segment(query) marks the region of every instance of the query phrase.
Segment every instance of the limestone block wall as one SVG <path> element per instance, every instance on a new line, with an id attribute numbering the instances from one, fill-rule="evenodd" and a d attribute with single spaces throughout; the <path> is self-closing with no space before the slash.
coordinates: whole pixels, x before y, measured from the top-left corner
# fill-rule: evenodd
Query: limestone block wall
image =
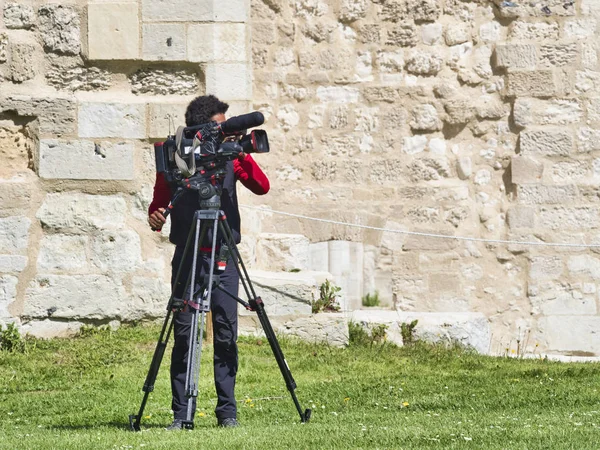
<path id="1" fill-rule="evenodd" d="M 249 4 L 244 0 L 229 1 L 227 6 L 213 0 L 171 1 L 155 0 L 91 1 L 81 0 L 56 2 L 26 1 L 0 1 L 0 297 L 0 322 L 17 321 L 25 332 L 43 336 L 69 334 L 83 323 L 103 323 L 163 317 L 169 293 L 171 246 L 167 241 L 168 228 L 161 234 L 150 232 L 145 219 L 154 181 L 153 141 L 164 139 L 169 131 L 184 123 L 185 106 L 195 96 L 211 91 L 230 103 L 233 114 L 249 111 L 252 92 L 250 65 Z"/>
<path id="2" fill-rule="evenodd" d="M 600 354 L 598 305 L 600 269 L 598 249 L 583 246 L 599 243 L 600 117 L 598 49 L 600 5 L 596 0 L 501 1 L 497 0 L 118 0 L 0 0 L 0 322 L 17 321 L 23 330 L 42 335 L 66 334 L 86 322 L 128 321 L 162 316 L 168 285 L 171 248 L 163 234 L 151 233 L 145 222 L 154 176 L 152 143 L 183 122 L 184 107 L 193 96 L 211 92 L 232 104 L 231 115 L 259 109 L 265 113 L 272 152 L 257 157 L 272 181 L 272 193 L 262 198 L 240 191 L 241 203 L 274 211 L 243 210 L 245 239 L 242 245 L 250 266 L 258 270 L 329 272 L 343 289 L 343 308 L 359 309 L 361 296 L 379 290 L 384 307 L 410 314 L 424 312 L 448 314 L 459 312 L 483 313 L 492 325 L 492 353 L 518 347 L 558 353 Z M 342 223 L 492 240 L 572 243 L 569 248 L 434 238 L 347 226 Z M 276 214 L 276 210 L 341 222 L 325 223 Z"/>
<path id="3" fill-rule="evenodd" d="M 600 74 L 598 62 L 600 2 L 591 0 L 528 2 L 441 0 L 253 0 L 251 6 L 252 49 L 254 81 L 253 106 L 265 113 L 273 151 L 261 160 L 273 176 L 273 190 L 268 199 L 245 198 L 246 202 L 264 201 L 274 210 L 375 227 L 497 240 L 598 244 L 600 162 L 598 93 Z M 598 283 L 600 262 L 597 248 L 513 245 L 396 234 L 269 214 L 262 221 L 263 233 L 293 233 L 310 238 L 310 269 L 347 273 L 337 279 L 351 295 L 348 308 L 360 306 L 360 296 L 379 288 L 388 303 L 400 311 L 457 312 L 483 312 L 492 324 L 492 352 L 521 349 L 586 355 L 599 353 Z"/>

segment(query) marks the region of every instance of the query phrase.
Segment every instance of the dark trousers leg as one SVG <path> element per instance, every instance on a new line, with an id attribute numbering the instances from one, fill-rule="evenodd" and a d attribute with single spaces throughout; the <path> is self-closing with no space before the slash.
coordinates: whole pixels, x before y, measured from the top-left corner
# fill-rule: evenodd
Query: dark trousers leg
<path id="1" fill-rule="evenodd" d="M 235 382 L 238 364 L 237 349 L 237 302 L 219 289 L 214 289 L 211 304 L 214 338 L 214 377 L 217 396 L 217 405 L 215 411 L 217 418 L 222 419 L 230 417 L 236 417 Z M 179 312 L 174 319 L 174 344 L 171 361 L 172 408 L 176 419 L 186 419 L 188 399 L 185 395 L 185 382 L 189 349 L 190 324 L 193 312 Z M 179 265 L 183 262 L 183 268 L 178 285 L 173 287 L 176 296 L 182 298 L 187 277 L 191 268 L 191 255 L 182 262 L 183 248 L 176 247 L 172 263 L 172 284 L 175 278 Z M 225 272 L 220 275 L 221 287 L 237 296 L 239 288 L 239 277 L 233 262 L 228 262 Z M 203 254 L 198 264 L 197 279 L 198 281 L 209 265 L 209 256 Z M 195 402 L 192 410 L 196 409 Z"/>
<path id="2" fill-rule="evenodd" d="M 216 417 L 220 419 L 236 417 L 235 383 L 238 366 L 237 337 L 237 325 L 238 321 L 237 310 L 237 301 L 218 289 L 213 293 L 211 304 L 214 339 L 214 377 L 217 396 L 217 404 L 215 410 Z M 220 276 L 221 286 L 230 293 L 237 296 L 239 288 L 239 276 L 233 263 L 229 260 L 226 270 Z"/>

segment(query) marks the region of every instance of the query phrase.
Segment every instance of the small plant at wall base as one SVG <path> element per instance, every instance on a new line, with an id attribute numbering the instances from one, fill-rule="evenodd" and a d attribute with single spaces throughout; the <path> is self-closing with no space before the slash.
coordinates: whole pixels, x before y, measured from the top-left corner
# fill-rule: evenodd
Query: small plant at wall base
<path id="1" fill-rule="evenodd" d="M 372 307 L 379 306 L 380 304 L 379 296 L 379 292 L 377 291 L 376 290 L 374 294 L 367 293 L 362 299 L 362 305 L 366 307 Z"/>
<path id="2" fill-rule="evenodd" d="M 358 346 L 371 347 L 375 344 L 385 344 L 387 336 L 387 332 L 388 326 L 384 324 L 381 324 L 373 326 L 370 333 L 359 323 L 350 321 L 348 324 L 349 332 L 349 344 L 352 346 Z"/>
<path id="3" fill-rule="evenodd" d="M 25 343 L 20 334 L 15 324 L 11 323 L 4 328 L 0 325 L 0 350 L 10 352 L 25 352 Z"/>
<path id="4" fill-rule="evenodd" d="M 339 311 L 340 307 L 337 301 L 338 294 L 341 289 L 342 288 L 333 284 L 327 279 L 320 287 L 319 292 L 319 299 L 315 300 L 313 297 L 312 308 L 312 313 L 314 314 L 323 311 Z"/>
<path id="5" fill-rule="evenodd" d="M 409 323 L 401 323 L 401 334 L 404 345 L 410 345 L 415 343 L 416 339 L 414 333 L 416 327 L 418 323 L 418 320 L 414 320 Z"/>

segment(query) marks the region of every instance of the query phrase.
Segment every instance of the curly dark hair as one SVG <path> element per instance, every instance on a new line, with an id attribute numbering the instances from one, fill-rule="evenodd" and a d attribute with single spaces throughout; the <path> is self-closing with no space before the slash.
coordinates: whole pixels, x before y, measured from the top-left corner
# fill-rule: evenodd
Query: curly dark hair
<path id="1" fill-rule="evenodd" d="M 194 126 L 203 124 L 209 122 L 212 116 L 220 113 L 225 114 L 229 108 L 228 104 L 221 101 L 214 95 L 198 96 L 188 104 L 185 115 L 186 126 Z"/>

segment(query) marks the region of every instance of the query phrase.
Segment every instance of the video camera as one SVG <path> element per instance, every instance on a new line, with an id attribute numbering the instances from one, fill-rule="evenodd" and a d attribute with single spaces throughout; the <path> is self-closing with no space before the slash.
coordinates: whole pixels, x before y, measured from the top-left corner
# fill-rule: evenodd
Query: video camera
<path id="1" fill-rule="evenodd" d="M 213 121 L 196 126 L 188 127 L 179 126 L 175 135 L 171 135 L 163 142 L 154 143 L 156 168 L 157 172 L 163 173 L 168 182 L 179 182 L 193 176 L 198 172 L 202 173 L 211 172 L 213 177 L 217 171 L 217 177 L 224 171 L 226 162 L 237 158 L 243 153 L 264 153 L 269 152 L 269 145 L 266 130 L 254 130 L 246 134 L 247 129 L 262 125 L 265 117 L 259 111 L 233 117 L 223 122 L 219 123 Z"/>

